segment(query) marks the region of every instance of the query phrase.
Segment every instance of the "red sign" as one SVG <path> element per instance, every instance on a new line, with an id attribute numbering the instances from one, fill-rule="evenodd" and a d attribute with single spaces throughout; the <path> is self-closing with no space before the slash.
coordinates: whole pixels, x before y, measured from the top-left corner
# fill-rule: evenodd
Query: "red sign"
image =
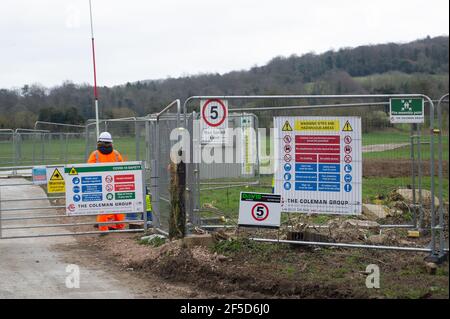
<path id="1" fill-rule="evenodd" d="M 285 162 L 290 162 L 292 160 L 292 156 L 290 154 L 286 154 L 284 157 Z"/>
<path id="2" fill-rule="evenodd" d="M 105 181 L 108 183 L 112 183 L 113 179 L 113 177 L 109 175 L 105 177 Z"/>
<path id="3" fill-rule="evenodd" d="M 125 184 L 115 184 L 115 191 L 134 191 L 135 189 L 135 184 L 133 183 L 127 183 Z"/>
<path id="4" fill-rule="evenodd" d="M 303 136 L 297 135 L 295 138 L 296 143 L 303 144 L 340 144 L 340 137 L 338 136 L 325 136 L 327 135 L 319 136 Z"/>
<path id="5" fill-rule="evenodd" d="M 340 145 L 316 145 L 300 144 L 296 144 L 296 153 L 340 153 Z"/>
<path id="6" fill-rule="evenodd" d="M 349 155 L 347 155 L 344 157 L 344 161 L 347 163 L 351 163 L 352 161 L 352 157 Z"/>
<path id="7" fill-rule="evenodd" d="M 319 155 L 319 162 L 322 163 L 340 163 L 340 155 Z"/>
<path id="8" fill-rule="evenodd" d="M 105 187 L 106 191 L 110 192 L 113 191 L 113 186 L 111 184 L 107 184 Z"/>
<path id="9" fill-rule="evenodd" d="M 134 182 L 135 180 L 134 175 L 115 175 L 114 178 L 114 182 L 117 183 L 130 182 Z"/>
<path id="10" fill-rule="evenodd" d="M 350 144 L 352 141 L 352 140 L 351 136 L 345 136 L 344 140 L 346 144 Z"/>
<path id="11" fill-rule="evenodd" d="M 288 144 L 289 145 L 285 145 L 284 150 L 286 153 L 290 153 L 292 149 L 292 147 Z"/>
<path id="12" fill-rule="evenodd" d="M 315 154 L 296 154 L 296 162 L 309 163 L 317 163 L 317 155 Z"/>
<path id="13" fill-rule="evenodd" d="M 346 145 L 344 148 L 344 150 L 346 154 L 350 154 L 352 151 L 352 147 L 350 145 Z"/>

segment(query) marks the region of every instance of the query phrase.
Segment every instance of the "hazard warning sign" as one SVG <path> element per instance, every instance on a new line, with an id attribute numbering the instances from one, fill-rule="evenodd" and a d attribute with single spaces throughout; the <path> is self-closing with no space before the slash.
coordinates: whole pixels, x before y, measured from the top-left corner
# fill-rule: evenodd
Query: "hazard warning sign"
<path id="1" fill-rule="evenodd" d="M 292 127 L 289 122 L 290 121 L 286 121 L 282 129 L 282 131 L 286 132 L 286 131 L 290 132 L 293 131 Z"/>
<path id="2" fill-rule="evenodd" d="M 62 172 L 64 172 L 64 167 L 47 167 L 47 192 L 50 193 L 65 193 L 65 181 L 64 176 Z"/>
<path id="3" fill-rule="evenodd" d="M 73 166 L 70 170 L 69 175 L 78 175 L 78 172 L 77 171 Z"/>
<path id="4" fill-rule="evenodd" d="M 332 117 L 328 116 L 320 117 L 309 116 L 289 117 L 274 117 L 275 135 L 276 133 L 275 148 L 277 161 L 275 175 L 275 193 L 281 194 L 283 212 L 313 213 L 351 215 L 360 215 L 362 208 L 362 157 L 361 134 L 361 119 L 357 117 Z M 287 122 L 293 131 L 286 133 Z"/>
<path id="5" fill-rule="evenodd" d="M 349 121 L 346 121 L 346 122 L 342 130 L 344 132 L 349 132 L 353 131 L 353 129 Z"/>

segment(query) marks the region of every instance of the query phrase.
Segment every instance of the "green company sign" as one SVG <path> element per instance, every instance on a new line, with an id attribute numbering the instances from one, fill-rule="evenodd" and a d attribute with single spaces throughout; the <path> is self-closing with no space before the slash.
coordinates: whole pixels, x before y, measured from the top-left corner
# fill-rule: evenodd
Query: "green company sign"
<path id="1" fill-rule="evenodd" d="M 390 101 L 390 119 L 391 123 L 424 123 L 424 102 L 423 98 L 391 98 Z"/>

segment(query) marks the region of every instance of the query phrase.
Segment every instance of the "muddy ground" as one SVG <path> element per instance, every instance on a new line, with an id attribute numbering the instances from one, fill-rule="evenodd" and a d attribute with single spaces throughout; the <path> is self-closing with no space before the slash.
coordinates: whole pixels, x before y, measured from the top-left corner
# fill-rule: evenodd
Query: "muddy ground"
<path id="1" fill-rule="evenodd" d="M 123 272 L 129 272 L 146 282 L 158 282 L 160 288 L 166 286 L 172 289 L 181 285 L 190 292 L 183 294 L 186 298 L 360 298 L 448 298 L 448 263 L 439 266 L 435 274 L 430 273 L 424 261 L 425 254 L 420 253 L 304 247 L 281 244 L 257 243 L 246 239 L 242 232 L 238 237 L 234 232 L 228 233 L 229 239 L 217 241 L 208 246 L 187 246 L 181 241 L 167 242 L 158 247 L 140 242 L 141 234 L 117 234 L 97 237 L 93 236 L 77 238 L 80 249 L 86 250 L 108 263 L 107 267 Z M 380 289 L 368 289 L 365 284 L 367 275 L 366 268 L 370 264 L 378 265 L 381 273 L 380 282 Z"/>
<path id="2" fill-rule="evenodd" d="M 379 159 L 363 159 L 363 176 L 366 177 L 403 177 L 411 175 L 411 168 L 412 162 L 409 160 L 391 159 L 393 160 Z M 430 165 L 428 161 L 423 161 L 422 166 L 422 170 L 423 176 L 430 176 Z M 448 166 L 448 161 L 443 161 L 443 175 L 447 177 L 449 173 Z M 438 166 L 437 161 L 435 167 L 435 172 L 437 172 Z"/>
<path id="3" fill-rule="evenodd" d="M 154 294 L 168 298 L 372 298 L 449 298 L 449 280 L 448 262 L 441 265 L 433 273 L 424 261 L 426 253 L 401 252 L 374 250 L 311 247 L 272 243 L 258 243 L 247 239 L 253 237 L 289 239 L 290 232 L 303 232 L 307 234 L 302 240 L 310 240 L 421 247 L 425 247 L 430 241 L 430 233 L 424 233 L 418 238 L 408 238 L 406 229 L 388 229 L 356 227 L 347 225 L 348 217 L 331 217 L 316 228 L 319 215 L 293 215 L 281 230 L 233 229 L 226 233 L 212 233 L 212 241 L 202 241 L 200 245 L 178 241 L 144 243 L 140 240 L 143 234 L 112 234 L 104 236 L 77 236 L 77 248 L 96 256 L 106 268 L 140 279 L 143 290 L 157 288 L 159 292 L 168 291 L 164 295 Z M 370 289 L 366 287 L 366 267 L 373 264 L 380 268 L 380 289 Z M 379 221 L 388 224 L 404 224 L 411 221 L 401 214 Z M 351 219 L 364 222 L 368 219 L 364 216 Z M 83 226 L 73 231 L 93 230 Z"/>

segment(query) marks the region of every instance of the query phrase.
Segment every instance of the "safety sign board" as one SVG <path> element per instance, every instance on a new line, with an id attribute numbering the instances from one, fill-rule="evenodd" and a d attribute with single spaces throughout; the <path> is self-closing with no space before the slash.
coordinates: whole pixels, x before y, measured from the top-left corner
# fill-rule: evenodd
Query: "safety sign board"
<path id="1" fill-rule="evenodd" d="M 34 185 L 44 185 L 47 183 L 47 179 L 46 168 L 45 166 L 37 166 L 32 168 L 32 180 Z"/>
<path id="2" fill-rule="evenodd" d="M 201 100 L 200 104 L 201 120 L 201 140 L 202 144 L 222 144 L 226 143 L 227 139 L 228 119 L 228 101 L 224 100 L 216 99 L 209 99 L 207 100 Z"/>
<path id="3" fill-rule="evenodd" d="M 47 167 L 46 173 L 47 177 L 47 192 L 50 193 L 65 193 L 65 186 L 64 167 L 62 166 L 60 167 Z"/>
<path id="4" fill-rule="evenodd" d="M 254 129 L 254 117 L 249 115 L 242 115 L 240 119 L 241 135 L 241 145 L 240 149 L 241 159 L 241 174 L 245 177 L 254 176 L 255 172 L 256 152 L 256 133 Z"/>
<path id="5" fill-rule="evenodd" d="M 424 123 L 424 102 L 423 98 L 390 98 L 390 123 Z"/>
<path id="6" fill-rule="evenodd" d="M 67 215 L 84 215 L 108 213 L 114 214 L 121 213 L 140 213 L 144 212 L 145 204 L 144 192 L 142 178 L 142 172 L 143 168 L 141 162 L 123 162 L 117 163 L 81 164 L 67 165 L 64 169 L 66 176 L 66 211 Z"/>
<path id="7" fill-rule="evenodd" d="M 265 227 L 274 228 L 280 227 L 281 213 L 281 196 L 274 194 L 255 193 L 247 192 L 241 192 L 240 196 L 239 217 L 238 222 L 239 226 Z"/>
<path id="8" fill-rule="evenodd" d="M 357 117 L 275 117 L 274 122 L 276 138 L 275 142 L 276 150 L 275 192 L 281 194 L 282 202 L 282 211 L 289 212 L 355 215 L 361 214 L 362 208 L 362 157 L 361 134 L 361 119 Z M 292 131 L 284 130 L 291 126 Z"/>

